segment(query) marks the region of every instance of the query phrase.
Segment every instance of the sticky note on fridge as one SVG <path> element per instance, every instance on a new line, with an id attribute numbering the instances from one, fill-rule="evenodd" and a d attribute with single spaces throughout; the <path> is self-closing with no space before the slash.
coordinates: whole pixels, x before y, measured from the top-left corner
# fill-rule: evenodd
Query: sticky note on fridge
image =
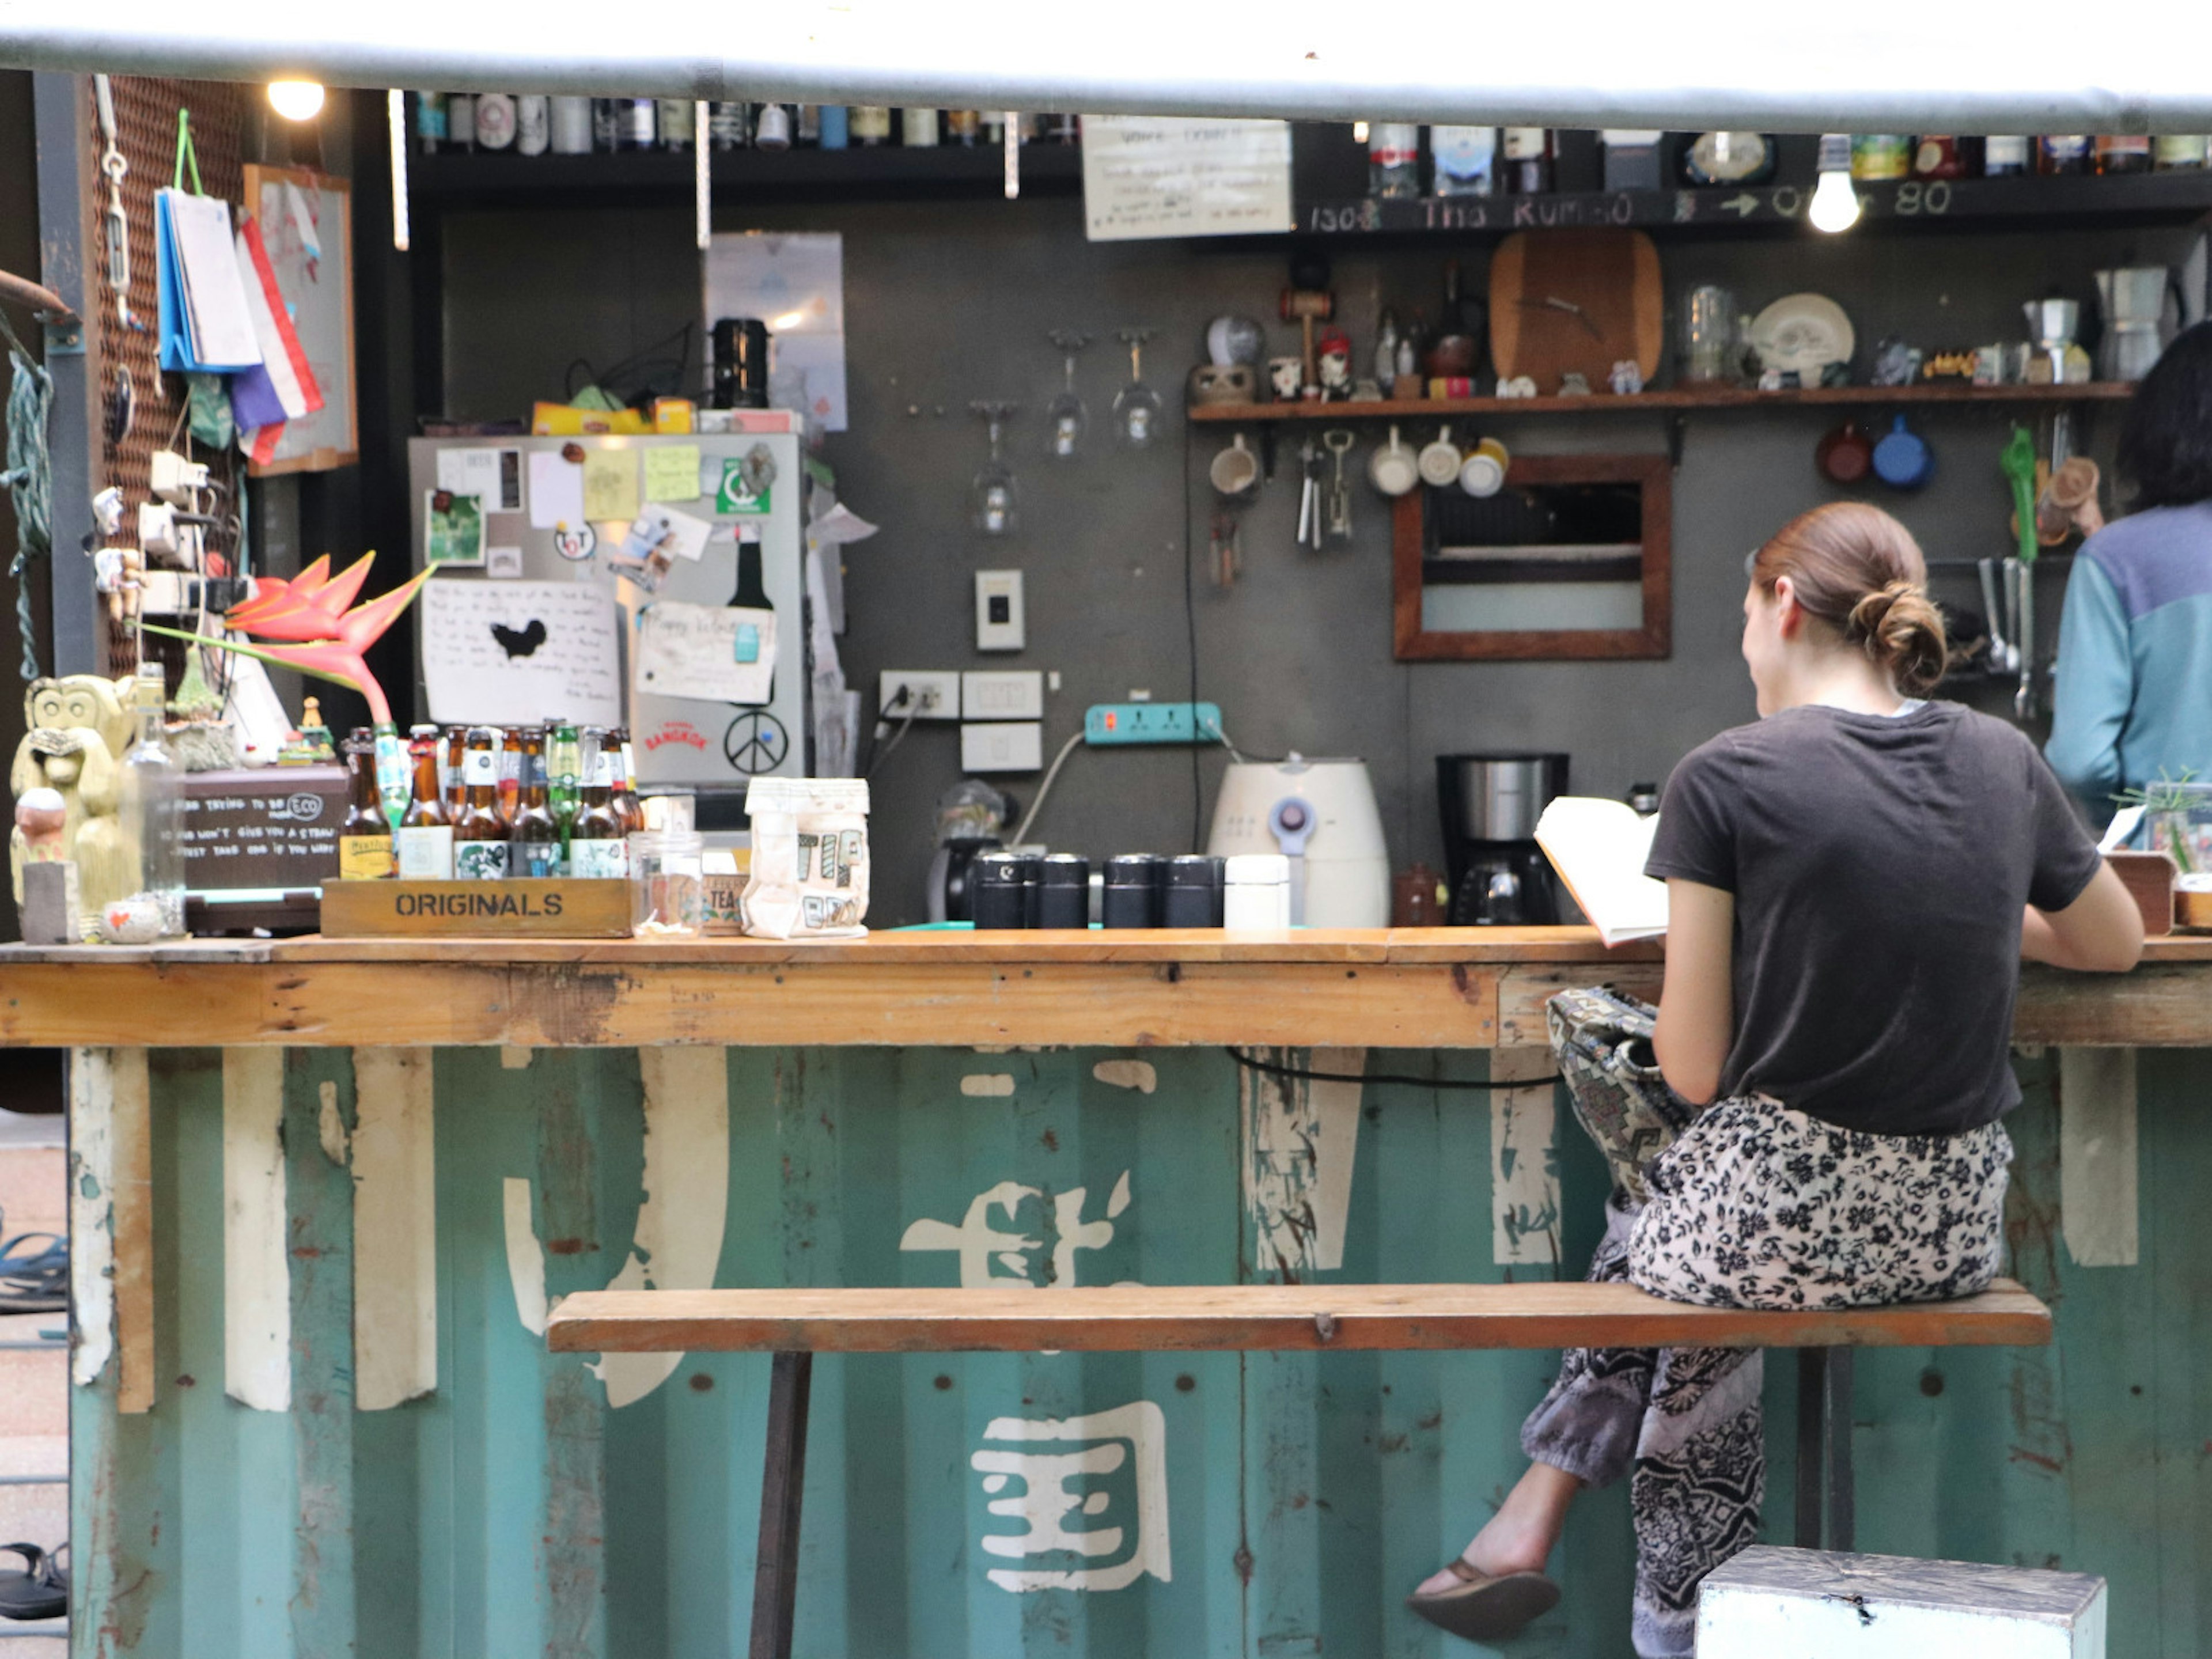
<path id="1" fill-rule="evenodd" d="M 549 530 L 563 528 L 576 529 L 584 525 L 582 469 L 555 452 L 532 452 L 528 456 L 528 493 L 530 523 L 533 528 Z"/>
<path id="2" fill-rule="evenodd" d="M 635 452 L 626 447 L 618 449 L 587 448 L 582 465 L 583 517 L 594 521 L 634 520 L 640 508 L 639 471 Z"/>
<path id="3" fill-rule="evenodd" d="M 696 446 L 652 446 L 644 449 L 645 496 L 647 501 L 678 501 L 696 500 L 701 494 L 700 452 Z"/>
<path id="4" fill-rule="evenodd" d="M 760 653 L 760 634 L 757 626 L 750 623 L 742 623 L 738 626 L 734 644 L 734 659 L 740 664 L 757 663 Z"/>

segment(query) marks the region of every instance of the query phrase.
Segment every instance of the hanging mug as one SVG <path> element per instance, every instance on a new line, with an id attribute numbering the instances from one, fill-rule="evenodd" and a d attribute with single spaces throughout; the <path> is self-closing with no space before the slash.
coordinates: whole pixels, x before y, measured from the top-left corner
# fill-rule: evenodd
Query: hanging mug
<path id="1" fill-rule="evenodd" d="M 1256 488 L 1261 473 L 1258 458 L 1246 447 L 1243 433 L 1235 435 L 1231 447 L 1220 450 L 1209 465 L 1209 477 L 1213 488 L 1224 497 L 1234 499 L 1245 496 Z"/>
<path id="2" fill-rule="evenodd" d="M 1442 427 L 1437 439 L 1421 449 L 1418 457 L 1418 467 L 1421 478 L 1430 485 L 1440 488 L 1450 485 L 1459 474 L 1464 458 L 1456 446 L 1451 442 L 1449 427 Z"/>
<path id="3" fill-rule="evenodd" d="M 1401 440 L 1395 424 L 1390 427 L 1388 441 L 1371 453 L 1368 466 L 1369 480 L 1380 493 L 1391 497 L 1404 495 L 1415 488 L 1419 477 L 1419 464 L 1413 452 Z"/>
<path id="4" fill-rule="evenodd" d="M 1873 465 L 1874 444 L 1855 422 L 1846 422 L 1822 436 L 1816 447 L 1814 458 L 1817 469 L 1831 481 L 1841 484 L 1855 484 L 1865 480 Z"/>
<path id="5" fill-rule="evenodd" d="M 1484 438 L 1467 454 L 1458 474 L 1459 485 L 1468 495 L 1480 498 L 1494 495 L 1504 487 L 1510 459 L 1505 447 L 1495 438 Z"/>
<path id="6" fill-rule="evenodd" d="M 1905 416 L 1896 416 L 1892 430 L 1874 445 L 1872 455 L 1873 470 L 1884 483 L 1899 490 L 1913 490 L 1923 487 L 1933 474 L 1934 460 L 1933 451 L 1924 439 L 1907 428 Z"/>

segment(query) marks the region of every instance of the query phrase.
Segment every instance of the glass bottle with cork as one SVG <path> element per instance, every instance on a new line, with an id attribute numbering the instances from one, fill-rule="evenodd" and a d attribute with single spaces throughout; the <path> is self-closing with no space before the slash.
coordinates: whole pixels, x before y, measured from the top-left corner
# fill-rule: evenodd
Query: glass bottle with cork
<path id="1" fill-rule="evenodd" d="M 435 724 L 412 726 L 410 747 L 414 766 L 413 793 L 395 836 L 394 854 L 398 876 L 405 880 L 452 880 L 453 874 L 453 814 L 449 811 L 440 777 L 441 733 Z"/>
<path id="2" fill-rule="evenodd" d="M 627 727 L 616 727 L 611 734 L 616 749 L 618 771 L 612 803 L 628 833 L 642 830 L 647 827 L 638 788 L 632 743 Z M 747 549 L 741 545 L 740 555 L 741 562 Z M 753 550 L 757 561 L 757 546 Z"/>
<path id="3" fill-rule="evenodd" d="M 166 680 L 160 663 L 141 663 L 133 690 L 138 736 L 119 763 L 118 826 L 135 862 L 126 897 L 150 899 L 159 921 L 159 938 L 181 937 L 185 932 L 183 831 L 184 788 L 182 770 L 168 750 L 165 735 Z"/>
<path id="4" fill-rule="evenodd" d="M 1413 123 L 1373 122 L 1368 125 L 1369 196 L 1380 199 L 1413 199 L 1420 195 L 1420 125 Z"/>
<path id="5" fill-rule="evenodd" d="M 481 726 L 470 729 L 464 763 L 464 801 L 462 811 L 453 828 L 455 878 L 498 880 L 507 878 L 510 863 L 510 828 L 497 809 L 501 734 L 497 727 Z"/>
<path id="6" fill-rule="evenodd" d="M 518 878 L 554 878 L 567 873 L 562 866 L 560 828 L 550 808 L 544 729 L 533 727 L 522 732 L 523 775 L 518 804 L 510 829 L 510 876 Z"/>
<path id="7" fill-rule="evenodd" d="M 344 879 L 388 879 L 395 874 L 394 832 L 384 812 L 374 771 L 374 735 L 368 727 L 356 727 L 343 744 L 342 752 L 348 775 L 348 809 L 340 828 L 338 842 L 339 876 Z"/>
<path id="8" fill-rule="evenodd" d="M 615 786 L 620 764 L 619 750 L 607 728 L 586 727 L 582 738 L 582 753 L 586 771 L 580 790 L 580 805 L 570 831 L 570 872 L 579 878 L 627 878 L 627 827 L 614 805 Z"/>

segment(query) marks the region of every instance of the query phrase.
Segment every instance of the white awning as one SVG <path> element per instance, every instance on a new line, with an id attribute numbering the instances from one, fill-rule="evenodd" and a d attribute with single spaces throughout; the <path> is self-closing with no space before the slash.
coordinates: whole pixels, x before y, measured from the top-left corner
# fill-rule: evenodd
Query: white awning
<path id="1" fill-rule="evenodd" d="M 2118 132 L 2212 131 L 2212 9 L 2197 0 L 2138 0 L 2111 15 L 2050 0 L 1968 0 L 1906 9 L 1828 4 L 1700 7 L 1662 0 L 1551 0 L 1526 4 L 1418 0 L 1364 8 L 1305 0 L 1129 0 L 1110 6 L 1024 0 L 658 0 L 617 8 L 561 0 L 342 0 L 337 5 L 162 0 L 0 0 L 0 66 L 259 81 L 290 76 L 340 85 L 1117 112 L 1790 131 Z"/>

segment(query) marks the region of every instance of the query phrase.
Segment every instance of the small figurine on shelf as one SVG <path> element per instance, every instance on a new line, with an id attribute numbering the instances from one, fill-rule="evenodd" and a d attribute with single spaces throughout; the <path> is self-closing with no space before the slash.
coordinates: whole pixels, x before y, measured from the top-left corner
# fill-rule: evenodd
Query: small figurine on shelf
<path id="1" fill-rule="evenodd" d="M 1608 386 L 1615 395 L 1630 396 L 1640 393 L 1644 389 L 1644 381 L 1640 366 L 1635 359 L 1623 359 L 1613 362 L 1608 375 Z"/>
<path id="2" fill-rule="evenodd" d="M 1509 378 L 1500 376 L 1497 388 L 1497 396 L 1501 398 L 1533 398 L 1538 395 L 1535 381 L 1531 376 L 1520 375 Z"/>
<path id="3" fill-rule="evenodd" d="M 1269 383 L 1275 399 L 1279 402 L 1295 402 L 1299 400 L 1304 373 L 1303 359 L 1296 355 L 1270 358 L 1268 366 Z"/>
<path id="4" fill-rule="evenodd" d="M 1579 371 L 1567 371 L 1562 374 L 1559 394 L 1563 397 L 1584 397 L 1592 395 L 1592 390 L 1586 375 Z"/>
<path id="5" fill-rule="evenodd" d="M 1332 328 L 1322 331 L 1316 343 L 1321 395 L 1325 401 L 1348 401 L 1352 391 L 1352 350 L 1348 336 L 1340 329 Z"/>
<path id="6" fill-rule="evenodd" d="M 1900 337 L 1888 336 L 1880 340 L 1875 350 L 1871 376 L 1872 384 L 1878 386 L 1899 386 L 1911 385 L 1918 378 L 1922 356 L 1919 349 L 1908 345 Z"/>
<path id="7" fill-rule="evenodd" d="M 280 750 L 277 764 L 281 767 L 300 767 L 335 763 L 336 751 L 330 730 L 323 722 L 318 697 L 308 696 L 303 698 L 301 726 Z"/>
<path id="8" fill-rule="evenodd" d="M 19 803 L 42 792 L 53 793 L 63 805 L 62 857 L 78 865 L 87 884 L 111 866 L 122 848 L 118 822 L 121 757 L 130 745 L 134 727 L 126 699 L 130 681 L 116 682 L 92 674 L 35 680 L 26 690 L 26 734 L 20 743 L 10 770 L 10 791 Z M 27 828 L 19 816 L 11 840 L 14 894 L 19 904 L 24 900 L 23 871 L 31 860 Z M 95 903 L 108 895 L 87 892 L 86 902 Z"/>
<path id="9" fill-rule="evenodd" d="M 15 824 L 21 851 L 18 872 L 21 888 L 20 918 L 26 944 L 64 945 L 78 943 L 83 933 L 76 866 L 68 859 L 64 842 L 68 810 L 59 792 L 40 786 L 25 792 L 15 805 Z"/>

